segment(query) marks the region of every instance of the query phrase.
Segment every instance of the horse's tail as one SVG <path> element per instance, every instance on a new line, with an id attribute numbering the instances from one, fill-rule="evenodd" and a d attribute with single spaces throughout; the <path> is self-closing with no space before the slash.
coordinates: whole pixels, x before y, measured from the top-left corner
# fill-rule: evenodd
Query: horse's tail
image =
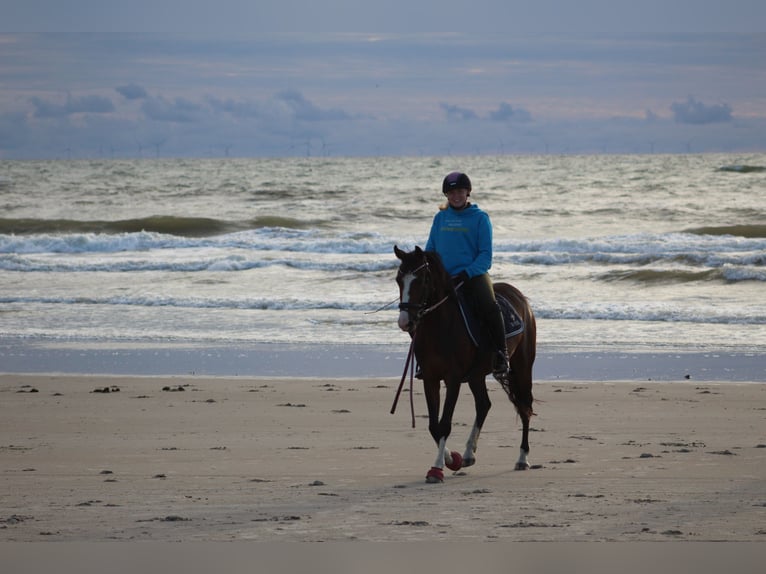
<path id="1" fill-rule="evenodd" d="M 504 389 L 521 417 L 527 420 L 535 414 L 533 408 L 534 397 L 532 391 L 532 370 L 536 355 L 536 323 L 534 314 L 527 299 L 519 289 L 507 283 L 495 283 L 495 289 L 509 301 L 524 322 L 524 331 L 519 335 L 521 338 L 510 358 L 511 374 L 509 385 L 503 385 Z"/>
<path id="2" fill-rule="evenodd" d="M 510 380 L 502 383 L 502 386 L 515 408 L 517 412 L 522 418 L 527 420 L 536 414 L 533 408 L 534 399 L 532 391 L 532 379 L 512 368 L 510 375 Z"/>

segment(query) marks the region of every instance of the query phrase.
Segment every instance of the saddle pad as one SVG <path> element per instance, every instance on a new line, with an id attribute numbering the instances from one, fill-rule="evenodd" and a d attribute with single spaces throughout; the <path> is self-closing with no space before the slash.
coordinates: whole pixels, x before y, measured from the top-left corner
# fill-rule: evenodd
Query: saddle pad
<path id="1" fill-rule="evenodd" d="M 507 299 L 501 295 L 496 293 L 496 300 L 502 312 L 504 321 L 506 339 L 519 334 L 524 331 L 524 323 L 516 311 Z"/>
<path id="2" fill-rule="evenodd" d="M 505 335 L 506 339 L 510 338 L 524 331 L 524 323 L 508 300 L 500 294 L 496 293 L 496 299 L 503 316 Z M 458 288 L 457 292 L 460 310 L 469 335 L 476 347 L 482 347 L 479 342 L 486 338 L 479 328 L 477 317 L 465 299 L 464 292 Z"/>

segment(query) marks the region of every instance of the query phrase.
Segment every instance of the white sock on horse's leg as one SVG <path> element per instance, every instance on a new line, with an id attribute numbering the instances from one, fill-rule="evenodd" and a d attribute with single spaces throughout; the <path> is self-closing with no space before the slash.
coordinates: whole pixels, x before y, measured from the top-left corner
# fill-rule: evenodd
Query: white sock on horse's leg
<path id="1" fill-rule="evenodd" d="M 481 430 L 478 426 L 474 425 L 472 429 L 466 444 L 465 456 L 469 457 L 473 455 L 477 449 L 478 441 Z"/>
<path id="2" fill-rule="evenodd" d="M 451 462 L 451 457 L 446 447 L 446 438 L 441 438 L 439 443 L 437 457 L 433 467 L 443 469 L 445 465 L 445 459 L 449 458 L 449 462 Z"/>
<path id="3" fill-rule="evenodd" d="M 527 452 L 520 448 L 520 455 L 518 460 L 516 464 L 516 470 L 525 470 L 530 468 L 528 460 Z"/>

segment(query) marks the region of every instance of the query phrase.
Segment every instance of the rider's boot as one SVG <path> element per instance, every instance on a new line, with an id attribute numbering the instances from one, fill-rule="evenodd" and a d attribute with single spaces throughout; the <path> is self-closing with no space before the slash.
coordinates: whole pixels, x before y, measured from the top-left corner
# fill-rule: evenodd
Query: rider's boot
<path id="1" fill-rule="evenodd" d="M 492 375 L 499 381 L 504 381 L 508 379 L 509 373 L 509 361 L 505 345 L 504 343 L 502 348 L 496 350 L 493 359 Z"/>
<path id="2" fill-rule="evenodd" d="M 498 312 L 491 317 L 489 328 L 495 350 L 493 357 L 492 368 L 492 373 L 495 379 L 502 382 L 507 380 L 509 375 L 509 360 L 506 343 L 505 334 L 505 329 L 502 314 L 498 308 Z"/>

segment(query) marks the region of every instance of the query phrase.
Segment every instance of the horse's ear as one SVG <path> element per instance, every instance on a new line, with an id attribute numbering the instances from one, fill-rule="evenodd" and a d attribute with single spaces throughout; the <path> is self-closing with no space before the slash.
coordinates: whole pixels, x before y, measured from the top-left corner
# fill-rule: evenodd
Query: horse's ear
<path id="1" fill-rule="evenodd" d="M 416 246 L 415 249 L 415 253 L 419 254 L 419 255 L 423 253 L 422 248 L 421 250 L 420 246 Z"/>
<path id="2" fill-rule="evenodd" d="M 399 249 L 397 245 L 394 245 L 394 252 L 395 254 L 400 260 L 403 259 L 405 252 L 400 249 Z"/>

